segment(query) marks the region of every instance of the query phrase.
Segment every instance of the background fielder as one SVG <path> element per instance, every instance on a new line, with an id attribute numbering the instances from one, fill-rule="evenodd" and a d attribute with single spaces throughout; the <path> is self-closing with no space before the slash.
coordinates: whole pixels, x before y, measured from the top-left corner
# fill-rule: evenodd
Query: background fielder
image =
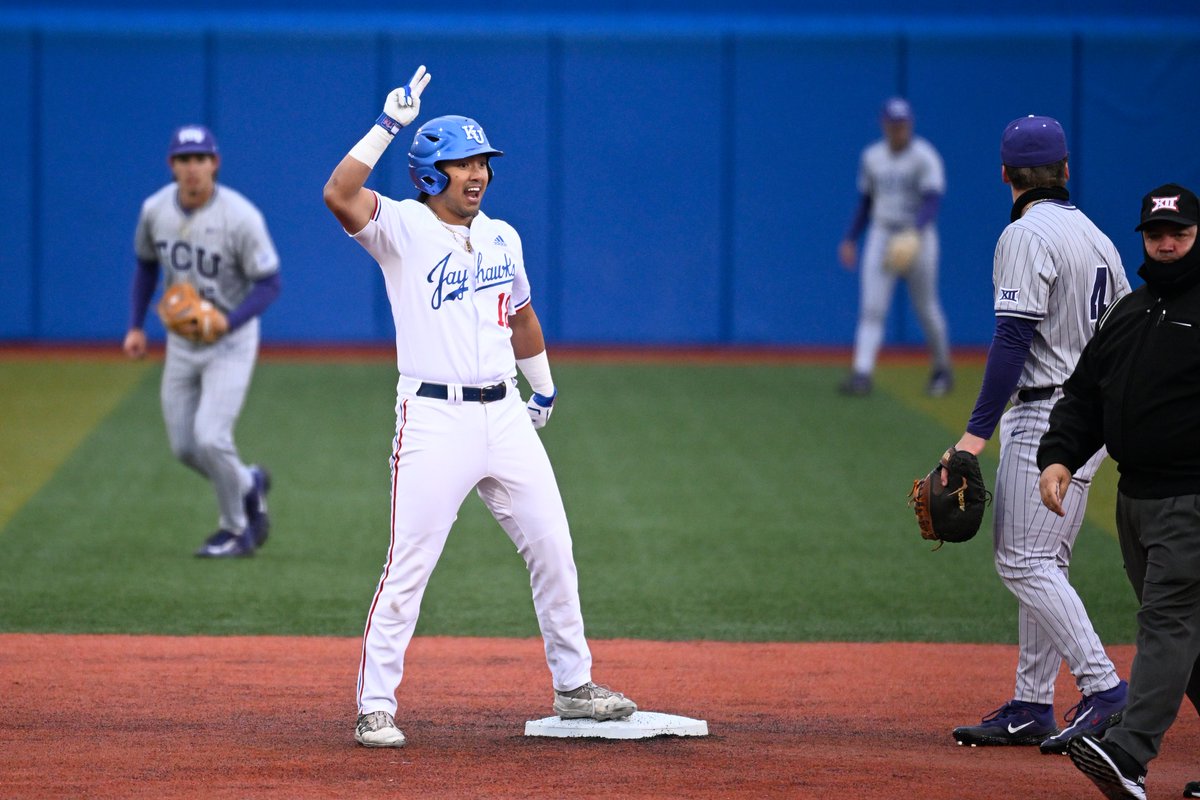
<path id="1" fill-rule="evenodd" d="M 907 100 L 893 97 L 885 103 L 880 116 L 885 138 L 867 147 L 861 155 L 857 181 L 860 198 L 856 213 L 839 247 L 839 258 L 845 268 L 853 270 L 858 259 L 857 239 L 867 229 L 861 264 L 859 316 L 855 338 L 852 372 L 838 388 L 847 395 L 867 395 L 872 389 L 872 376 L 884 335 L 884 327 L 897 280 L 903 277 L 930 351 L 932 370 L 926 392 L 933 396 L 942 396 L 951 390 L 953 384 L 946 321 L 938 297 L 939 242 L 935 220 L 945 188 L 944 163 L 934 147 L 926 139 L 913 135 L 913 113 Z M 919 235 L 919 247 L 901 273 L 885 267 L 885 256 L 889 241 L 896 234 L 914 231 Z"/>
<path id="2" fill-rule="evenodd" d="M 1080 598 L 1067 579 L 1071 552 L 1081 524 L 1091 478 L 1105 455 L 1102 448 L 1078 472 L 1063 518 L 1050 513 L 1041 503 L 1036 454 L 1052 408 L 1106 306 L 1130 291 L 1119 255 L 1108 238 L 1069 200 L 1066 138 L 1059 122 L 1048 117 L 1031 116 L 1010 122 L 1003 133 L 1001 147 L 1002 179 L 1011 186 L 1014 206 L 995 250 L 993 279 L 996 326 L 979 395 L 966 431 L 954 448 L 979 454 L 1000 420 L 1000 461 L 994 493 L 994 550 L 997 573 L 1019 602 L 1019 652 L 1014 699 L 985 717 L 979 725 L 956 728 L 952 734 L 961 745 L 1040 744 L 1043 753 L 1065 753 L 1067 740 L 1082 733 L 1102 730 L 1119 717 L 1127 692 L 1095 631 Z M 1059 733 L 1053 710 L 1054 683 L 1064 658 L 1084 698 L 1066 715 L 1070 725 Z"/>
<path id="3" fill-rule="evenodd" d="M 167 287 L 180 282 L 192 283 L 201 295 L 227 315 L 228 333 L 209 345 L 168 332 L 160 399 L 171 450 L 181 462 L 212 482 L 219 510 L 218 528 L 195 554 L 202 557 L 248 556 L 265 542 L 270 528 L 265 501 L 271 478 L 264 467 L 245 465 L 240 458 L 232 435 L 249 387 L 259 345 L 259 316 L 280 292 L 279 259 L 261 213 L 245 196 L 216 182 L 220 159 L 216 138 L 205 126 L 189 125 L 175 130 L 168 152 L 168 163 L 175 180 L 145 200 L 141 209 L 134 240 L 137 261 L 131 294 L 130 326 L 122 347 L 131 359 L 146 355 L 145 317 L 162 269 Z"/>
<path id="4" fill-rule="evenodd" d="M 384 569 L 368 614 L 358 679 L 356 741 L 368 747 L 401 747 L 407 740 L 394 721 L 406 650 L 416 626 L 422 596 L 464 498 L 474 488 L 514 543 L 529 569 L 533 599 L 554 688 L 554 712 L 565 718 L 622 719 L 637 710 L 632 700 L 591 682 L 591 654 L 585 637 L 569 528 L 551 465 L 536 431 L 549 419 L 556 396 L 540 324 L 533 310 L 520 237 L 508 223 L 489 218 L 479 208 L 492 176 L 491 159 L 504 154 L 491 146 L 481 125 L 465 116 L 442 116 L 425 123 L 415 134 L 409 154 L 410 175 L 419 199 L 396 201 L 363 187 L 367 177 L 400 128 L 417 118 L 421 94 L 431 78 L 421 66 L 408 85 L 390 92 L 377 123 L 336 167 L 324 189 L 325 202 L 346 231 L 376 259 L 383 273 L 395 323 L 398 371 L 396 432 L 391 459 L 391 539 Z M 535 392 L 526 407 L 515 388 L 518 365 Z"/>

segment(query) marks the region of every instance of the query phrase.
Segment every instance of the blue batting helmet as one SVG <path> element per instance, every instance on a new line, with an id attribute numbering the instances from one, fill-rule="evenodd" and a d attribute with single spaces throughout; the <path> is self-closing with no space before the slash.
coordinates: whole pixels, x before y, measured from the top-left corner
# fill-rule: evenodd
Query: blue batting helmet
<path id="1" fill-rule="evenodd" d="M 477 155 L 502 156 L 503 152 L 492 148 L 482 127 L 471 118 L 452 115 L 434 118 L 418 128 L 409 152 L 409 171 L 411 180 L 417 189 L 430 195 L 436 195 L 443 191 L 449 182 L 449 177 L 437 167 L 438 162 L 466 158 Z M 489 181 L 493 173 L 489 163 Z"/>

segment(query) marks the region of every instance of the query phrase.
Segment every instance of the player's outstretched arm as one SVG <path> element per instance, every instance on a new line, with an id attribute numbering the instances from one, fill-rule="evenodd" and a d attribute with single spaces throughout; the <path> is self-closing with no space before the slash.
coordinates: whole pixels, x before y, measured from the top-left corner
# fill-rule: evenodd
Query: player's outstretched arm
<path id="1" fill-rule="evenodd" d="M 431 77 L 423 65 L 417 69 L 409 83 L 388 93 L 382 113 L 370 130 L 350 151 L 335 168 L 324 188 L 323 197 L 328 208 L 350 234 L 357 233 L 365 227 L 374 212 L 375 198 L 365 187 L 365 182 L 380 158 L 402 127 L 411 123 L 418 116 L 421 96 Z"/>

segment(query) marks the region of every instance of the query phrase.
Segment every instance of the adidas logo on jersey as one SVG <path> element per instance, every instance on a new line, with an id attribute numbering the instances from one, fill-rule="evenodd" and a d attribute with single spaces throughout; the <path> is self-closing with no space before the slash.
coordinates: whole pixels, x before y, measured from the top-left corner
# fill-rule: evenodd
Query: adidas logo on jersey
<path id="1" fill-rule="evenodd" d="M 505 242 L 499 234 L 494 238 L 493 244 L 507 247 L 506 242 Z"/>

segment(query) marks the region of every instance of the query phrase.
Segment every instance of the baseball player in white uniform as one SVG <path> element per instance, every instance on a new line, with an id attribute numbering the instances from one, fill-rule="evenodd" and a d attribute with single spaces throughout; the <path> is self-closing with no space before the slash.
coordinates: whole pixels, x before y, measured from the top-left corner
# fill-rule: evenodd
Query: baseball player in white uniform
<path id="1" fill-rule="evenodd" d="M 999 421 L 1001 440 L 994 509 L 994 550 L 997 573 L 1019 602 L 1019 652 L 1014 699 L 984 717 L 981 724 L 956 728 L 952 734 L 960 745 L 1039 745 L 1043 753 L 1064 753 L 1069 739 L 1085 733 L 1096 734 L 1118 721 L 1125 704 L 1127 686 L 1117 673 L 1068 577 L 1070 555 L 1082 522 L 1090 481 L 1106 452 L 1101 448 L 1076 475 L 1061 518 L 1042 505 L 1036 456 L 1041 437 L 1049 427 L 1050 412 L 1106 307 L 1130 290 L 1118 252 L 1107 237 L 1069 200 L 1066 138 L 1059 122 L 1049 117 L 1028 116 L 1009 123 L 1001 139 L 1002 179 L 1011 186 L 1015 206 L 995 249 L 993 279 L 996 326 L 977 403 L 957 448 L 980 454 Z M 1068 726 L 1059 732 L 1053 708 L 1054 681 L 1065 659 L 1083 697 L 1065 716 Z"/>
<path id="2" fill-rule="evenodd" d="M 840 245 L 838 257 L 846 269 L 854 269 L 859 256 L 857 241 L 865 228 L 867 232 L 861 261 L 859 318 L 855 338 L 852 372 L 838 388 L 843 394 L 859 396 L 871 393 L 873 373 L 884 336 L 884 327 L 897 280 L 903 277 L 930 350 L 932 369 L 926 392 L 932 396 L 944 396 L 953 386 L 946 321 L 938 296 L 939 240 L 935 221 L 946 185 L 942 158 L 927 140 L 913 134 L 913 115 L 910 103 L 899 97 L 887 100 L 880 115 L 884 138 L 868 146 L 861 155 L 857 181 L 860 198 L 856 213 Z M 902 272 L 885 266 L 885 251 L 893 235 L 911 231 L 919 235 L 919 248 Z"/>
<path id="3" fill-rule="evenodd" d="M 186 281 L 227 316 L 228 332 L 210 345 L 168 333 L 161 389 L 161 402 L 170 446 L 176 458 L 212 483 L 219 508 L 218 528 L 196 552 L 196 556 L 216 558 L 250 556 L 265 543 L 269 529 L 266 499 L 271 475 L 263 466 L 242 463 L 233 436 L 256 362 L 260 333 L 259 317 L 280 292 L 279 259 L 261 213 L 245 196 L 215 181 L 221 158 L 214 135 L 203 125 L 186 125 L 174 131 L 167 158 L 174 180 L 143 201 L 134 239 L 137 262 L 132 285 L 130 325 L 122 346 L 129 358 L 142 358 L 146 352 L 145 317 L 162 269 L 167 287 Z"/>
<path id="4" fill-rule="evenodd" d="M 480 123 L 462 116 L 444 116 L 428 121 L 415 133 L 409 153 L 409 172 L 419 198 L 397 201 L 363 187 L 370 173 L 399 130 L 418 116 L 421 94 L 431 78 L 422 65 L 408 84 L 389 93 L 377 123 L 335 168 L 324 189 L 324 201 L 346 231 L 376 259 L 383 274 L 395 324 L 398 368 L 396 431 L 391 454 L 391 539 L 384 568 L 368 613 L 358 677 L 356 741 L 368 747 L 402 747 L 406 741 L 394 718 L 406 651 L 416 625 L 421 598 L 463 500 L 474 488 L 525 559 L 554 690 L 554 712 L 565 718 L 619 719 L 637 710 L 626 696 L 593 683 L 568 523 L 550 462 L 536 432 L 550 418 L 556 395 L 540 325 L 532 306 L 520 237 L 512 227 L 481 212 L 481 203 L 492 178 L 491 160 L 504 154 L 491 146 Z M 522 403 L 515 380 L 518 365 L 534 391 L 528 404 Z"/>

